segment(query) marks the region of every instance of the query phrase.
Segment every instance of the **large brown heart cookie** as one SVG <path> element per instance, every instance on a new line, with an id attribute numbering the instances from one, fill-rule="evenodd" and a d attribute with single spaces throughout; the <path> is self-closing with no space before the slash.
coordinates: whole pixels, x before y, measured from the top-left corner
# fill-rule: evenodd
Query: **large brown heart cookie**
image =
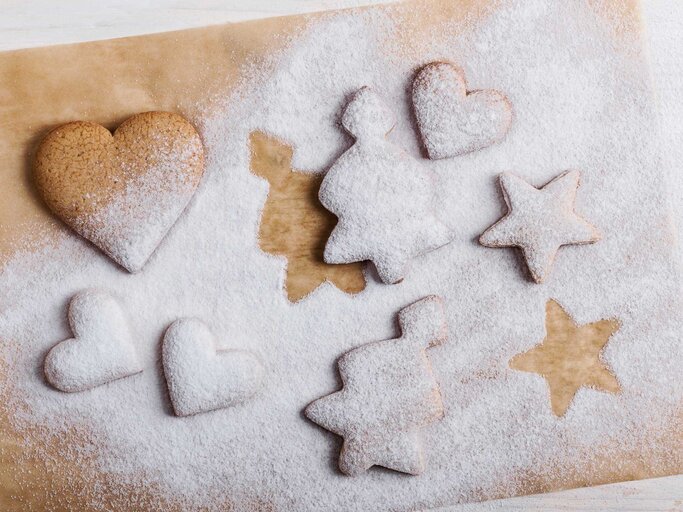
<path id="1" fill-rule="evenodd" d="M 485 148 L 502 140 L 509 130 L 512 120 L 512 105 L 504 94 L 493 89 L 468 91 L 464 73 L 461 68 L 446 62 L 433 62 L 423 67 L 418 73 L 414 81 L 412 95 L 414 109 L 421 138 L 430 159 L 449 158 Z"/>
<path id="2" fill-rule="evenodd" d="M 72 122 L 56 128 L 47 135 L 38 148 L 35 160 L 35 184 L 50 209 L 71 228 L 94 244 L 131 273 L 141 269 L 189 202 L 204 172 L 204 152 L 201 139 L 192 125 L 179 115 L 165 112 L 148 112 L 131 116 L 113 134 L 101 125 L 89 122 Z"/>

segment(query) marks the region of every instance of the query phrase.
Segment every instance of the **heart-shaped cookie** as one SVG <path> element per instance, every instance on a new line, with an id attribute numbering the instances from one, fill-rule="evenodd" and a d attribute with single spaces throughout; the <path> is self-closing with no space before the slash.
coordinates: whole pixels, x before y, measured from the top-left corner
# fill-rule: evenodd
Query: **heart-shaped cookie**
<path id="1" fill-rule="evenodd" d="M 41 143 L 35 157 L 35 185 L 50 209 L 70 227 L 97 246 L 118 263 L 132 273 L 140 270 L 185 208 L 200 181 L 204 168 L 204 152 L 201 140 L 193 126 L 179 115 L 165 112 L 148 112 L 135 115 L 126 120 L 113 134 L 101 125 L 89 122 L 74 122 L 63 125 L 50 132 Z"/>
<path id="2" fill-rule="evenodd" d="M 458 67 L 446 62 L 433 62 L 423 67 L 418 73 L 413 84 L 412 99 L 418 126 L 423 144 L 430 158 L 435 159 L 449 158 L 485 148 L 502 140 L 508 131 L 512 121 L 512 106 L 506 96 L 495 90 L 479 90 L 468 92 L 464 72 Z"/>
<path id="3" fill-rule="evenodd" d="M 259 390 L 263 382 L 264 369 L 260 361 L 249 351 L 235 350 L 217 351 L 213 335 L 207 326 L 200 319 L 186 318 L 175 321 L 168 329 L 164 337 L 162 351 L 163 366 L 171 401 L 177 416 L 188 416 L 231 406 L 246 400 Z"/>
<path id="4" fill-rule="evenodd" d="M 44 373 L 49 383 L 57 389 L 67 392 L 75 392 L 87 390 L 115 380 L 141 372 L 142 368 L 137 356 L 130 331 L 124 313 L 116 300 L 110 295 L 104 292 L 95 290 L 86 290 L 73 297 L 70 303 L 68 317 L 74 337 L 61 342 L 50 350 L 44 362 Z"/>

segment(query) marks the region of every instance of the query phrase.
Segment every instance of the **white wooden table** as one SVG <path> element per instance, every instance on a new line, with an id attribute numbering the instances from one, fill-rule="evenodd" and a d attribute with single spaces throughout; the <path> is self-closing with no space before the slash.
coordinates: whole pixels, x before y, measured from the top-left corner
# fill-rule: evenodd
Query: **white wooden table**
<path id="1" fill-rule="evenodd" d="M 390 0 L 152 0 L 142 2 L 135 0 L 68 0 L 58 3 L 53 0 L 0 0 L 0 51 L 13 49 L 127 36 L 280 15 L 385 2 Z M 673 171 L 674 207 L 680 226 L 683 226 L 683 85 L 683 0 L 641 0 L 653 72 L 654 84 L 659 96 L 665 153 L 664 164 Z M 683 512 L 683 475 L 666 478 L 619 484 L 449 508 L 448 512 L 514 511 L 640 511 Z"/>

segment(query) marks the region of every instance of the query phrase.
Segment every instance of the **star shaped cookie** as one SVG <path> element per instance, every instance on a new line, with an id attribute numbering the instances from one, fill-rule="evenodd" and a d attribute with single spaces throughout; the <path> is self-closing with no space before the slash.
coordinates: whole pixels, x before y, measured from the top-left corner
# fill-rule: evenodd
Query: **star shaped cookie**
<path id="1" fill-rule="evenodd" d="M 549 300 L 546 304 L 546 336 L 541 343 L 530 350 L 514 357 L 510 362 L 510 368 L 521 371 L 536 373 L 545 378 L 549 386 L 551 406 L 555 415 L 564 416 L 577 392 L 582 386 L 616 394 L 620 389 L 618 381 L 601 359 L 601 353 L 611 337 L 619 328 L 619 322 L 614 319 L 601 320 L 578 326 L 557 301 Z"/>
<path id="2" fill-rule="evenodd" d="M 500 174 L 499 181 L 508 210 L 506 215 L 483 233 L 479 240 L 482 245 L 489 247 L 519 247 L 522 251 L 532 277 L 535 282 L 542 283 L 548 276 L 558 250 L 563 245 L 585 244 L 597 242 L 601 237 L 599 231 L 585 219 L 575 213 L 574 208 L 575 199 L 580 180 L 580 171 L 571 170 L 559 175 L 539 190 L 517 176 L 509 173 Z"/>

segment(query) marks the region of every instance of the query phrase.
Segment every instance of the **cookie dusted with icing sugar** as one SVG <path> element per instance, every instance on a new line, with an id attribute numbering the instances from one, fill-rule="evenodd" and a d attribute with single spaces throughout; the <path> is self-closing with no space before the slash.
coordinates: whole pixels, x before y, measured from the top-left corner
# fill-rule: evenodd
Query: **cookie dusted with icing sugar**
<path id="1" fill-rule="evenodd" d="M 341 390 L 314 401 L 305 410 L 306 416 L 320 426 L 343 437 L 344 441 L 339 458 L 339 467 L 346 475 L 359 475 L 375 465 L 414 475 L 422 473 L 426 466 L 420 430 L 443 417 L 444 409 L 438 384 L 433 374 L 426 350 L 445 341 L 447 333 L 442 300 L 435 296 L 429 296 L 401 310 L 398 316 L 402 334 L 400 338 L 366 344 L 343 355 L 338 362 L 339 370 L 343 383 Z"/>
<path id="2" fill-rule="evenodd" d="M 44 373 L 47 380 L 56 389 L 66 392 L 75 392 L 84 391 L 141 372 L 143 369 L 136 352 L 133 338 L 123 311 L 115 298 L 106 292 L 95 290 L 85 290 L 74 296 L 69 305 L 68 319 L 74 337 L 60 342 L 49 351 L 44 363 Z"/>
<path id="3" fill-rule="evenodd" d="M 193 195 L 204 171 L 204 150 L 202 142 L 194 127 L 180 115 L 167 112 L 148 112 L 131 116 L 113 133 L 97 123 L 77 121 L 60 126 L 49 133 L 40 144 L 34 162 L 34 182 L 40 194 L 53 213 L 76 232 L 97 246 L 113 260 L 130 272 L 137 272 L 142 268 L 183 211 Z"/>
<path id="4" fill-rule="evenodd" d="M 165 333 L 162 350 L 162 361 L 171 401 L 177 416 L 188 416 L 228 407 L 243 402 L 255 394 L 262 386 L 265 371 L 259 359 L 252 352 L 240 350 L 231 350 L 217 351 L 213 334 L 203 322 L 194 318 L 184 318 L 174 322 Z"/>
<path id="5" fill-rule="evenodd" d="M 413 82 L 412 101 L 421 138 L 430 159 L 440 159 L 454 157 L 482 149 L 499 142 L 505 137 L 512 123 L 513 113 L 511 102 L 503 93 L 493 89 L 468 91 L 464 71 L 460 68 L 448 62 L 433 62 L 423 67 L 417 74 Z"/>
<path id="6" fill-rule="evenodd" d="M 538 189 L 511 173 L 500 174 L 499 181 L 508 210 L 506 215 L 483 233 L 480 238 L 480 244 L 489 247 L 517 247 L 521 249 L 533 280 L 537 283 L 542 283 L 547 279 L 559 248 L 564 245 L 590 244 L 601 240 L 601 234 L 594 226 L 574 211 L 575 198 L 580 182 L 580 172 L 573 170 L 560 174 L 542 188 Z"/>
<path id="7" fill-rule="evenodd" d="M 347 105 L 342 117 L 342 125 L 356 140 L 355 144 L 338 158 L 324 177 L 319 192 L 319 199 L 324 206 L 338 217 L 338 222 L 326 244 L 324 256 L 325 263 L 348 263 L 370 260 L 375 264 L 380 278 L 386 285 L 402 281 L 410 260 L 449 243 L 453 237 L 451 230 L 436 217 L 433 211 L 435 176 L 409 155 L 385 138 L 397 121 L 378 94 L 367 86 L 358 91 Z"/>

